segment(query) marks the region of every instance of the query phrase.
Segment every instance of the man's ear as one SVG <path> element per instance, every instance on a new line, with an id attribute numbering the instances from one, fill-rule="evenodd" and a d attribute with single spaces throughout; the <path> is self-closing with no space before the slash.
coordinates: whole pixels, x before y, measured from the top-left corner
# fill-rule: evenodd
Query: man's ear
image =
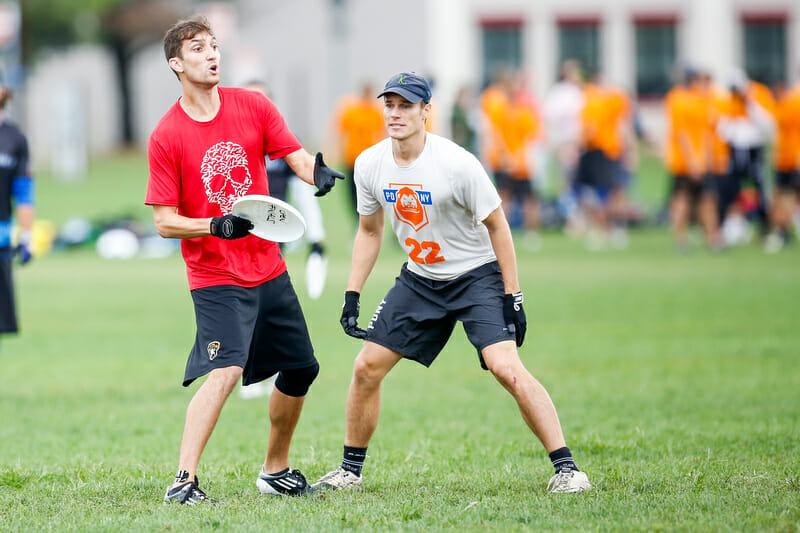
<path id="1" fill-rule="evenodd" d="M 174 72 L 178 73 L 182 73 L 183 71 L 182 61 L 177 57 L 173 57 L 169 59 L 168 63 L 170 67 Z"/>
<path id="2" fill-rule="evenodd" d="M 422 108 L 423 112 L 423 118 L 426 119 L 429 117 L 431 110 L 431 104 L 429 103 L 425 103 Z"/>

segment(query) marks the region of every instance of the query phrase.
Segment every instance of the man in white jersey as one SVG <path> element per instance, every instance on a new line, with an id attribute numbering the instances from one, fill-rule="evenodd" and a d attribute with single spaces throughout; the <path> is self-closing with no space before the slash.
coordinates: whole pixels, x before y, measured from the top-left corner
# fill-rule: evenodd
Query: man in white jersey
<path id="1" fill-rule="evenodd" d="M 361 471 L 369 442 L 377 426 L 380 404 L 380 385 L 387 373 L 404 357 L 429 367 L 446 343 L 457 321 L 461 321 L 468 337 L 477 350 L 479 360 L 514 397 L 526 423 L 546 448 L 556 471 L 547 488 L 552 493 L 579 492 L 592 488 L 585 473 L 579 471 L 565 442 L 554 405 L 545 389 L 523 366 L 516 349 L 524 340 L 526 325 L 512 239 L 498 193 L 478 160 L 470 153 L 449 140 L 425 131 L 425 123 L 431 110 L 429 82 L 414 73 L 400 73 L 389 80 L 379 97 L 384 97 L 384 119 L 389 137 L 361 153 L 355 164 L 357 207 L 360 217 L 341 322 L 346 334 L 366 340 L 355 362 L 346 405 L 346 433 L 342 466 L 326 474 L 312 487 L 322 489 L 341 489 L 362 487 Z M 378 257 L 384 229 L 384 214 L 389 218 L 394 232 L 409 256 L 393 288 L 386 294 L 365 331 L 357 326 L 360 292 Z"/>

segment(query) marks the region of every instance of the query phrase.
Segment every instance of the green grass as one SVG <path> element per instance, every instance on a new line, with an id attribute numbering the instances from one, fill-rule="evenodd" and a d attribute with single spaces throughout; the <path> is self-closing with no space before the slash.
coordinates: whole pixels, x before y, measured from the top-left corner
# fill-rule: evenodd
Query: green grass
<path id="1" fill-rule="evenodd" d="M 223 503 L 213 508 L 164 507 L 159 500 L 175 469 L 185 409 L 193 391 L 179 386 L 195 330 L 182 259 L 103 261 L 90 249 L 52 254 L 16 271 L 22 334 L 4 339 L 0 353 L 0 529 L 76 531 L 316 530 L 627 531 L 800 531 L 800 323 L 798 316 L 800 251 L 795 247 L 771 257 L 754 245 L 714 254 L 698 249 L 686 257 L 675 254 L 666 229 L 635 232 L 628 251 L 593 254 L 560 234 L 546 234 L 542 252 L 517 252 L 530 329 L 520 355 L 555 400 L 570 447 L 598 489 L 585 495 L 550 497 L 543 490 L 552 470 L 545 453 L 523 424 L 512 400 L 479 365 L 460 328 L 431 370 L 402 362 L 385 381 L 380 425 L 369 449 L 364 492 L 329 495 L 326 499 L 275 499 L 258 496 L 254 481 L 267 444 L 266 402 L 231 397 L 202 459 L 200 474 L 204 488 Z M 303 296 L 303 252 L 288 254 L 289 269 L 300 292 L 322 372 L 310 393 L 292 447 L 292 464 L 314 479 L 337 464 L 341 454 L 345 395 L 358 342 L 343 335 L 338 323 L 353 228 L 342 189 L 323 201 L 330 238 L 329 284 L 322 298 L 312 302 Z M 74 215 L 150 217 L 142 204 L 147 165 L 139 154 L 98 163 L 88 180 L 68 186 L 41 175 L 39 215 L 60 223 Z M 396 276 L 403 255 L 388 241 L 361 299 L 366 319 Z"/>

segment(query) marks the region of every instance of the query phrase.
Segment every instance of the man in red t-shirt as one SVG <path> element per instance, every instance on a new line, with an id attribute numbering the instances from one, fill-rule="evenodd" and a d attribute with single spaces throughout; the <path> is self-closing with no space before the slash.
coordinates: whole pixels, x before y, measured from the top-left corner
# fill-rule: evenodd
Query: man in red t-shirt
<path id="1" fill-rule="evenodd" d="M 225 401 L 241 377 L 245 386 L 278 374 L 269 406 L 270 428 L 268 451 L 256 484 L 263 494 L 301 495 L 312 492 L 301 472 L 289 468 L 289 447 L 306 394 L 319 369 L 302 312 L 277 244 L 248 234 L 253 224 L 230 213 L 234 200 L 246 194 L 269 194 L 264 156 L 285 159 L 299 178 L 318 187 L 317 196 L 325 195 L 343 175 L 326 167 L 319 152 L 315 157 L 303 149 L 272 102 L 252 90 L 218 87 L 220 56 L 214 34 L 204 17 L 177 22 L 164 36 L 164 54 L 182 86 L 182 96 L 161 119 L 151 135 L 148 146 L 150 173 L 145 204 L 152 205 L 156 230 L 165 238 L 180 238 L 196 315 L 197 335 L 184 373 L 184 387 L 201 376 L 208 376 L 188 405 L 177 474 L 163 500 L 182 504 L 215 503 L 199 488 L 195 470 Z"/>

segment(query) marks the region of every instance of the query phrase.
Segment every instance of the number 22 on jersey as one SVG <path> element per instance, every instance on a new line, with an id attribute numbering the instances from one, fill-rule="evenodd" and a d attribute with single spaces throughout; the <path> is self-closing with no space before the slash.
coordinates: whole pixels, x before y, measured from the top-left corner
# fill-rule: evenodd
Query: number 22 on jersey
<path id="1" fill-rule="evenodd" d="M 408 254 L 412 261 L 421 264 L 433 264 L 446 260 L 443 256 L 439 255 L 441 248 L 438 243 L 431 241 L 426 241 L 420 242 L 412 238 L 407 238 L 404 245 L 412 247 Z"/>

